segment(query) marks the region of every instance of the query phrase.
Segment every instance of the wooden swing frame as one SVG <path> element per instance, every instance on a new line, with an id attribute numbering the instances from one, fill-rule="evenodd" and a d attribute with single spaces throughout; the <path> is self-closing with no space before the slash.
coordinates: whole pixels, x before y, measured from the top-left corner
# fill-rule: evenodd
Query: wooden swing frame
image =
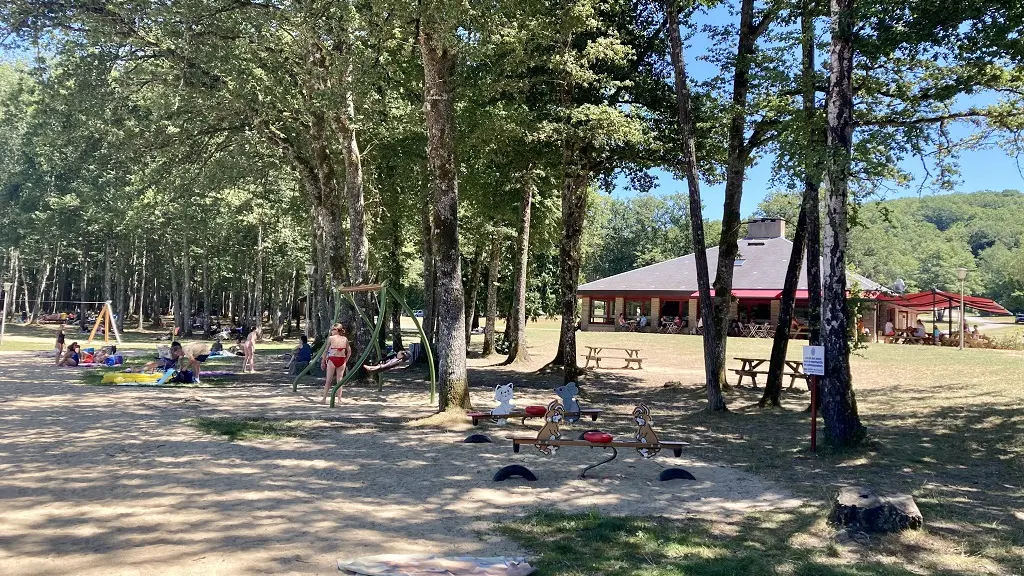
<path id="1" fill-rule="evenodd" d="M 341 301 L 342 295 L 348 300 L 362 320 L 368 324 L 375 324 L 370 340 L 373 346 L 366 346 L 355 365 L 360 368 L 369 356 L 371 349 L 375 351 L 378 361 L 382 359 L 379 341 L 379 336 L 384 324 L 387 311 L 387 304 L 389 296 L 412 318 L 418 332 L 427 358 L 430 380 L 430 403 L 434 404 L 436 396 L 437 379 L 432 350 L 421 324 L 403 297 L 394 289 L 384 284 L 369 284 L 354 286 L 342 287 L 335 290 L 337 296 L 335 304 L 333 323 L 337 323 L 340 317 Z M 373 323 L 368 315 L 357 305 L 353 293 L 378 292 L 379 308 L 377 322 Z M 309 363 L 293 380 L 293 392 L 297 392 L 299 379 L 308 373 L 319 361 L 326 352 L 326 346 L 322 346 Z M 358 368 L 347 372 L 343 378 L 332 387 L 330 394 L 330 407 L 335 407 L 335 396 L 338 390 L 358 374 Z M 383 376 L 379 373 L 374 375 L 378 380 L 378 391 L 383 387 Z"/>
<path id="2" fill-rule="evenodd" d="M 116 325 L 113 319 L 112 308 L 112 302 L 108 300 L 104 302 L 100 312 L 97 316 L 96 320 L 88 338 L 87 345 L 92 343 L 99 328 L 102 322 L 104 328 L 103 337 L 105 345 L 109 343 L 109 334 L 112 329 L 118 346 L 122 343 L 120 335 Z"/>

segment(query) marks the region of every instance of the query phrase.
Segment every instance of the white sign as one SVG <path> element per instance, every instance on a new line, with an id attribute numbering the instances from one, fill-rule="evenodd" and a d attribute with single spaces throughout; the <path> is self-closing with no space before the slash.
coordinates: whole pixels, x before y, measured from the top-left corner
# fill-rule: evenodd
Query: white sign
<path id="1" fill-rule="evenodd" d="M 812 375 L 823 376 L 825 368 L 824 346 L 803 346 L 803 370 L 805 374 Z"/>

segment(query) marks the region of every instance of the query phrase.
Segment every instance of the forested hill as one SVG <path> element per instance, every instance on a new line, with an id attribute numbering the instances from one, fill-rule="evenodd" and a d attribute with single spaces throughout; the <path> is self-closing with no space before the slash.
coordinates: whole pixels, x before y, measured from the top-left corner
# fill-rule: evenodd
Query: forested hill
<path id="1" fill-rule="evenodd" d="M 866 203 L 857 210 L 847 257 L 851 267 L 858 272 L 890 287 L 896 279 L 902 278 L 911 290 L 936 288 L 959 291 L 955 268 L 964 267 L 970 270 L 966 283 L 968 293 L 992 298 L 1014 311 L 1024 311 L 1024 192 L 1013 190 L 923 196 L 919 198 L 905 198 Z M 794 196 L 783 193 L 769 196 L 759 207 L 758 215 L 785 217 L 789 222 L 795 222 L 797 206 Z"/>

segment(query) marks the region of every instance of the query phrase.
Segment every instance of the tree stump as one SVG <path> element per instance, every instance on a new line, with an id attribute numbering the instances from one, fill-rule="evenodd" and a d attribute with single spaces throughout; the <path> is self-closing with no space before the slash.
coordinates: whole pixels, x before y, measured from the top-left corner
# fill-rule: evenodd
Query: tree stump
<path id="1" fill-rule="evenodd" d="M 912 497 L 907 495 L 878 496 L 871 488 L 855 487 L 842 487 L 833 499 L 833 506 L 828 519 L 834 525 L 864 532 L 875 533 L 886 533 L 897 532 L 909 529 L 920 529 L 923 525 L 923 517 Z"/>

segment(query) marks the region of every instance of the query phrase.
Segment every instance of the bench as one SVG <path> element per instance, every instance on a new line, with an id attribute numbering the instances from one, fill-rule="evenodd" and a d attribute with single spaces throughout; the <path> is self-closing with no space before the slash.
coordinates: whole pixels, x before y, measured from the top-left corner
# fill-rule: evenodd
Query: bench
<path id="1" fill-rule="evenodd" d="M 520 410 L 515 410 L 508 414 L 495 415 L 490 412 L 475 411 L 466 413 L 472 420 L 474 426 L 478 425 L 480 421 L 490 419 L 494 420 L 503 419 L 516 418 L 521 419 L 522 424 L 525 426 L 525 420 L 531 418 L 543 418 L 544 414 L 528 414 L 524 411 Z M 588 417 L 593 421 L 597 421 L 598 417 L 603 413 L 603 409 L 589 409 L 585 408 L 577 412 L 565 412 L 564 415 L 570 417 L 575 416 Z"/>

